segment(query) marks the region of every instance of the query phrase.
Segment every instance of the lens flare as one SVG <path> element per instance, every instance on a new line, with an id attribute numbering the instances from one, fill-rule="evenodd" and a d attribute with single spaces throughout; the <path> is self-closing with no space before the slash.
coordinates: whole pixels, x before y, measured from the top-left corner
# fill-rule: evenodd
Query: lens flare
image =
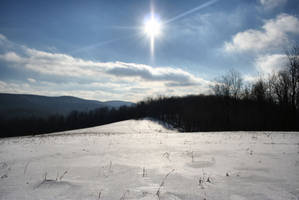
<path id="1" fill-rule="evenodd" d="M 157 18 L 154 14 L 154 12 L 152 12 L 149 18 L 147 18 L 144 22 L 144 33 L 149 37 L 150 41 L 150 46 L 151 56 L 153 60 L 154 54 L 155 38 L 159 36 L 161 34 L 162 24 L 158 17 Z"/>
<path id="2" fill-rule="evenodd" d="M 161 24 L 159 20 L 159 19 L 156 18 L 152 15 L 149 19 L 145 21 L 144 27 L 144 31 L 150 38 L 154 37 L 158 37 L 156 36 L 160 35 L 161 31 Z"/>

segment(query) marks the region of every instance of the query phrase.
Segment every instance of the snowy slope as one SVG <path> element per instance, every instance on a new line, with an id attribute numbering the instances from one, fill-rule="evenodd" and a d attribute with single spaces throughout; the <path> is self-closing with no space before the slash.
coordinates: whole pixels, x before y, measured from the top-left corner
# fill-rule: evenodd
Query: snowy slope
<path id="1" fill-rule="evenodd" d="M 161 122 L 148 119 L 144 119 L 146 120 L 128 120 L 114 123 L 101 126 L 93 127 L 92 128 L 80 129 L 70 131 L 60 132 L 56 134 L 86 134 L 84 133 L 97 134 L 99 133 L 104 134 L 126 134 L 131 133 L 129 134 L 135 133 L 133 134 L 140 133 L 144 134 L 147 133 L 170 133 L 177 132 L 170 126 L 172 125 L 164 124 Z"/>
<path id="2" fill-rule="evenodd" d="M 104 200 L 147 199 L 156 199 L 221 200 L 272 199 L 278 200 L 299 199 L 299 133 L 230 132 L 208 133 L 180 133 L 166 132 L 163 126 L 147 120 L 141 121 L 126 121 L 89 129 L 73 131 L 61 134 L 32 137 L 0 139 L 0 200 L 31 199 L 29 200 L 46 199 L 66 199 L 79 200 L 88 199 L 93 200 L 100 199 Z M 124 134 L 106 134 L 115 132 Z"/>

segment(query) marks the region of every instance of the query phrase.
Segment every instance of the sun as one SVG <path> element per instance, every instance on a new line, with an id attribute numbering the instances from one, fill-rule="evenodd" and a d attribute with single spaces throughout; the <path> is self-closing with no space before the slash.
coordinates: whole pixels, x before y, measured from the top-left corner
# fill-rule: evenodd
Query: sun
<path id="1" fill-rule="evenodd" d="M 162 29 L 161 23 L 159 19 L 153 15 L 151 15 L 151 17 L 149 19 L 145 20 L 144 27 L 144 31 L 147 36 L 151 38 L 154 38 L 160 35 L 161 33 L 161 27 Z"/>
<path id="2" fill-rule="evenodd" d="M 145 19 L 144 23 L 144 27 L 143 28 L 144 32 L 148 37 L 150 41 L 150 49 L 152 60 L 154 56 L 154 54 L 155 38 L 156 38 L 161 35 L 162 25 L 162 24 L 159 18 L 152 12 L 150 16 L 149 17 Z"/>

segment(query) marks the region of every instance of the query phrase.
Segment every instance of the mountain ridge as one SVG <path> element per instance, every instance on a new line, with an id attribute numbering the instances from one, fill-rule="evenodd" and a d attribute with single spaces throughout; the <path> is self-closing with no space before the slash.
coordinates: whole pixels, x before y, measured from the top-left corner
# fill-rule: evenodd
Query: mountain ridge
<path id="1" fill-rule="evenodd" d="M 66 115 L 75 110 L 81 112 L 87 112 L 94 109 L 106 107 L 111 108 L 118 108 L 122 106 L 131 106 L 135 104 L 131 102 L 116 100 L 103 102 L 105 101 L 89 100 L 72 96 L 48 96 L 29 94 L 20 94 L 4 93 L 0 93 L 0 118 L 4 119 L 15 118 L 41 117 L 46 117 L 57 114 Z"/>

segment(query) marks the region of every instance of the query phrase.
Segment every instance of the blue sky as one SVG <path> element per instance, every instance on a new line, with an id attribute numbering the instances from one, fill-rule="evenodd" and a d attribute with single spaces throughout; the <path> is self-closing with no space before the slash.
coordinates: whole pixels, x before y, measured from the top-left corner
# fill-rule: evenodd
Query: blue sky
<path id="1" fill-rule="evenodd" d="M 124 1 L 85 1 L 81 0 L 57 1 L 28 1 L 2 0 L 0 8 L 0 92 L 41 94 L 50 96 L 71 95 L 89 99 L 103 100 L 127 100 L 136 102 L 150 96 L 167 95 L 179 95 L 209 93 L 209 87 L 216 78 L 232 69 L 238 70 L 246 81 L 254 80 L 259 74 L 267 74 L 282 68 L 286 59 L 284 52 L 286 48 L 299 41 L 299 5 L 297 0 L 192 0 L 184 1 L 180 0 Z M 144 32 L 144 20 L 151 12 L 151 8 L 159 18 L 162 25 L 161 34 L 155 38 L 154 54 L 150 50 L 150 40 Z"/>

